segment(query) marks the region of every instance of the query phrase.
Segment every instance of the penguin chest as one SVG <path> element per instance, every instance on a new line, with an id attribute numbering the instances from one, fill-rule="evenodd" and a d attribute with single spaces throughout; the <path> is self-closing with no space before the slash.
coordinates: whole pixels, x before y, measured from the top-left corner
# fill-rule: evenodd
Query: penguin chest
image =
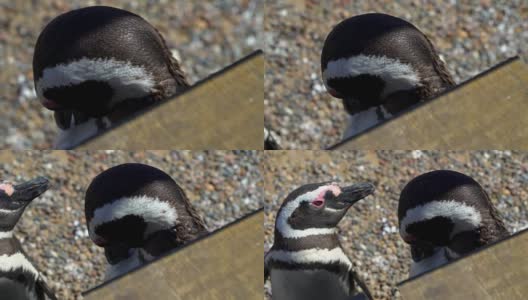
<path id="1" fill-rule="evenodd" d="M 39 273 L 22 252 L 17 252 L 10 255 L 8 254 L 0 255 L 0 273 L 5 275 L 0 276 L 0 299 L 11 299 L 15 300 L 22 299 L 38 299 L 36 290 L 37 286 L 37 280 L 39 277 Z"/>
<path id="2" fill-rule="evenodd" d="M 97 123 L 97 119 L 92 118 L 87 121 L 83 123 L 74 126 L 73 124 L 71 128 L 64 130 L 60 130 L 58 136 L 55 141 L 54 145 L 55 149 L 71 149 L 80 144 L 87 139 L 96 135 L 102 130 Z M 105 119 L 104 118 L 105 126 L 110 127 L 110 122 Z"/>
<path id="3" fill-rule="evenodd" d="M 427 271 L 435 269 L 447 263 L 448 261 L 445 252 L 447 248 L 441 247 L 436 249 L 433 255 L 420 261 L 416 262 L 413 261 L 411 264 L 409 278 L 419 275 Z"/>
<path id="4" fill-rule="evenodd" d="M 368 109 L 349 116 L 349 119 L 347 127 L 343 135 L 343 140 L 354 136 L 359 134 L 383 121 L 388 119 L 393 116 L 380 106 L 378 107 L 373 107 Z"/>
<path id="5" fill-rule="evenodd" d="M 128 258 L 123 260 L 116 264 L 107 266 L 105 280 L 110 280 L 116 277 L 124 274 L 129 272 L 134 269 L 144 264 L 142 260 L 139 255 L 139 249 L 133 249 L 133 254 Z"/>
<path id="6" fill-rule="evenodd" d="M 4 277 L 0 277 L 0 292 L 2 296 L 2 299 L 19 300 L 36 300 L 38 299 L 36 295 L 34 290 L 32 290 L 32 287 L 24 285 L 20 282 Z"/>
<path id="7" fill-rule="evenodd" d="M 282 300 L 291 299 L 289 300 L 302 299 L 307 300 L 311 299 L 340 300 L 349 299 L 348 274 L 339 275 L 336 273 L 324 270 L 301 270 L 279 269 L 272 269 L 271 274 L 272 294 L 274 300 Z"/>

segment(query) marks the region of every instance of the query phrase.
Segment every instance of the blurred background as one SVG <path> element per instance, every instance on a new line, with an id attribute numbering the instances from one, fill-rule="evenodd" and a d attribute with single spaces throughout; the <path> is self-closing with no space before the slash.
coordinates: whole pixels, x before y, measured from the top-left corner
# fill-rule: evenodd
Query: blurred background
<path id="1" fill-rule="evenodd" d="M 456 0 L 444 1 L 422 0 L 400 0 L 396 1 L 376 0 L 339 0 L 325 1 L 321 5 L 319 1 L 303 0 L 267 0 L 265 10 L 265 49 L 267 61 L 265 79 L 265 124 L 275 131 L 277 138 L 283 149 L 319 149 L 326 148 L 340 141 L 348 118 L 340 99 L 333 98 L 326 91 L 321 78 L 320 55 L 325 38 L 334 26 L 341 21 L 355 15 L 372 12 L 384 13 L 405 19 L 416 26 L 430 38 L 456 81 L 460 83 L 508 58 L 519 55 L 526 61 L 528 57 L 528 0 Z"/>
<path id="2" fill-rule="evenodd" d="M 374 194 L 354 204 L 339 224 L 339 238 L 345 252 L 351 260 L 354 268 L 366 282 L 375 299 L 401 299 L 396 285 L 407 277 L 411 260 L 410 247 L 401 239 L 398 228 L 397 209 L 399 195 L 406 183 L 415 177 L 426 172 L 441 169 L 448 169 L 460 172 L 472 177 L 485 189 L 503 219 L 508 230 L 512 233 L 528 227 L 528 192 L 525 187 L 528 183 L 528 152 L 486 151 L 471 152 L 465 151 L 446 152 L 417 150 L 415 151 L 267 151 L 263 154 L 261 170 L 264 180 L 265 234 L 265 252 L 272 246 L 275 218 L 280 206 L 288 194 L 299 186 L 309 183 L 335 180 L 340 181 L 343 185 L 366 181 L 373 183 L 376 187 Z M 270 284 L 268 280 L 265 288 L 266 299 L 270 299 Z"/>
<path id="3" fill-rule="evenodd" d="M 46 109 L 38 103 L 34 89 L 32 66 L 33 51 L 38 36 L 47 23 L 60 14 L 75 9 L 87 6 L 100 5 L 112 6 L 130 11 L 141 16 L 160 31 L 166 41 L 168 46 L 179 60 L 191 84 L 215 72 L 258 49 L 263 48 L 263 24 L 264 2 L 260 0 L 213 0 L 197 1 L 175 0 L 26 0 L 18 1 L 0 0 L 0 149 L 51 149 L 57 131 L 52 112 Z"/>
<path id="4" fill-rule="evenodd" d="M 50 181 L 50 189 L 31 203 L 24 213 L 15 229 L 15 235 L 21 242 L 23 248 L 47 279 L 50 287 L 55 290 L 58 299 L 82 299 L 80 293 L 103 282 L 106 269 L 106 261 L 103 249 L 96 246 L 89 238 L 84 215 L 84 193 L 94 177 L 106 169 L 119 164 L 133 162 L 151 165 L 167 173 L 182 187 L 192 204 L 203 218 L 209 231 L 213 231 L 263 206 L 261 175 L 258 168 L 261 154 L 256 151 L 215 151 L 211 152 L 193 151 L 158 151 L 136 152 L 111 151 L 0 151 L 0 170 L 2 174 L 1 180 L 9 180 L 15 183 L 31 179 L 38 176 L 46 176 Z"/>

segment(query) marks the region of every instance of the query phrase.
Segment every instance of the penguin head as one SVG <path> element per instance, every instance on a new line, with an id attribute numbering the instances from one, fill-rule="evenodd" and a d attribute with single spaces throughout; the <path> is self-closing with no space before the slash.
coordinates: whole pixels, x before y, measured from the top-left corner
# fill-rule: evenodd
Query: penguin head
<path id="1" fill-rule="evenodd" d="M 5 231 L 11 231 L 15 226 L 29 203 L 47 190 L 50 182 L 44 177 L 37 177 L 37 178 L 15 185 L 8 182 L 4 182 L 0 183 L 0 230 Z"/>
<path id="2" fill-rule="evenodd" d="M 85 215 L 90 237 L 95 244 L 105 248 L 105 252 L 108 262 L 113 266 L 134 256 L 138 256 L 143 261 L 149 261 L 177 247 L 205 231 L 205 226 L 190 204 L 184 192 L 174 180 L 166 173 L 156 168 L 142 164 L 130 163 L 116 166 L 109 169 L 96 176 L 88 187 L 85 198 Z"/>
<path id="3" fill-rule="evenodd" d="M 469 176 L 454 171 L 444 170 L 438 170 L 423 174 L 411 180 L 402 190 L 399 201 L 398 214 L 400 233 L 403 240 L 411 246 L 411 251 L 414 263 L 431 259 L 446 262 L 466 254 L 491 241 L 493 236 L 504 235 L 506 231 L 502 222 L 497 216 L 495 211 L 487 194 L 481 186 Z"/>
<path id="4" fill-rule="evenodd" d="M 33 68 L 36 92 L 42 104 L 47 108 L 55 111 L 56 120 L 60 128 L 68 128 L 74 117 L 76 122 L 91 117 L 102 117 L 116 110 L 130 110 L 173 95 L 182 88 L 188 85 L 177 61 L 173 58 L 162 37 L 157 30 L 141 17 L 125 10 L 102 6 L 93 6 L 70 11 L 56 17 L 43 29 L 36 43 L 33 60 Z"/>
<path id="5" fill-rule="evenodd" d="M 329 93 L 336 98 L 341 98 L 348 113 L 352 115 L 370 108 L 381 106 L 390 113 L 394 114 L 438 92 L 447 86 L 453 85 L 454 83 L 427 37 L 409 22 L 389 15 L 377 13 L 369 13 L 348 18 L 334 27 L 325 40 L 321 56 L 321 65 L 323 80 Z"/>
<path id="6" fill-rule="evenodd" d="M 339 222 L 351 206 L 358 201 L 373 193 L 374 189 L 373 185 L 369 183 L 360 183 L 344 187 L 340 187 L 336 183 L 330 182 L 322 182 L 303 185 L 292 192 L 287 196 L 278 213 L 276 221 L 276 229 L 277 233 L 284 237 L 299 237 L 310 234 L 319 234 L 332 233 Z"/>

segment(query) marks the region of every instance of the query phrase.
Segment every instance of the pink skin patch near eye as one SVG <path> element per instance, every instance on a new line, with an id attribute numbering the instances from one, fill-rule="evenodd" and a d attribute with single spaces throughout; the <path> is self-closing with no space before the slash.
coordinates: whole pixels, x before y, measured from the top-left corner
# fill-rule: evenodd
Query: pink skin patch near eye
<path id="1" fill-rule="evenodd" d="M 14 193 L 14 189 L 13 185 L 12 185 L 8 183 L 1 183 L 0 186 L 0 190 L 3 190 L 6 194 L 10 196 Z"/>
<path id="2" fill-rule="evenodd" d="M 416 241 L 416 239 L 413 235 L 407 234 L 405 233 L 402 237 L 402 238 L 406 243 L 411 244 L 415 241 Z"/>
<path id="3" fill-rule="evenodd" d="M 326 89 L 333 97 L 338 98 L 343 98 L 341 94 L 340 94 L 334 89 L 326 84 L 326 81 L 324 84 Z"/>
<path id="4" fill-rule="evenodd" d="M 323 189 L 321 191 L 317 196 L 311 203 L 313 205 L 317 207 L 319 207 L 323 206 L 325 202 L 324 196 L 329 190 L 334 194 L 332 195 L 337 196 L 341 193 L 341 189 L 335 183 L 331 183 L 333 184 L 327 186 Z"/>
<path id="5" fill-rule="evenodd" d="M 96 236 L 95 238 L 94 236 L 93 242 L 97 245 L 101 247 L 107 246 L 105 245 L 108 243 L 106 239 L 102 237 L 98 236 Z"/>
<path id="6" fill-rule="evenodd" d="M 336 89 L 330 88 L 328 87 L 327 89 L 330 94 L 334 97 L 337 98 L 341 98 L 340 94 L 335 90 Z"/>
<path id="7" fill-rule="evenodd" d="M 46 99 L 45 98 L 42 102 L 42 105 L 46 107 L 48 109 L 53 110 L 57 110 L 61 108 L 62 108 L 62 106 L 56 102 L 52 100 Z"/>

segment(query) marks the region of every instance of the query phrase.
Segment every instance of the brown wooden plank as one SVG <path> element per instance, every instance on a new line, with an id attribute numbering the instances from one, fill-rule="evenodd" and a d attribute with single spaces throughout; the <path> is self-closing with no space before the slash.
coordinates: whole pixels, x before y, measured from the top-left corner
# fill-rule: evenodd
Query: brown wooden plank
<path id="1" fill-rule="evenodd" d="M 96 288 L 84 293 L 85 300 L 118 299 L 134 300 L 139 299 L 211 299 L 262 299 L 263 271 L 263 209 L 254 213 L 217 231 L 206 237 L 199 240 L 172 254 Z"/>
<path id="2" fill-rule="evenodd" d="M 147 111 L 107 132 L 84 143 L 77 149 L 123 149 L 127 150 L 164 149 L 263 149 L 263 88 L 264 58 L 261 50 L 257 52 L 197 84 L 188 91 Z"/>
<path id="3" fill-rule="evenodd" d="M 331 149 L 427 149 L 450 150 L 511 149 L 528 150 L 528 67 L 519 58 L 510 60 L 440 96 L 433 100 L 419 106 L 362 134 L 331 147 Z"/>
<path id="4" fill-rule="evenodd" d="M 505 300 L 526 299 L 528 294 L 528 229 L 509 238 L 436 270 L 400 284 L 399 288 L 403 300 L 432 299 L 461 299 L 465 300 L 469 299 L 490 300 L 504 299 Z"/>

